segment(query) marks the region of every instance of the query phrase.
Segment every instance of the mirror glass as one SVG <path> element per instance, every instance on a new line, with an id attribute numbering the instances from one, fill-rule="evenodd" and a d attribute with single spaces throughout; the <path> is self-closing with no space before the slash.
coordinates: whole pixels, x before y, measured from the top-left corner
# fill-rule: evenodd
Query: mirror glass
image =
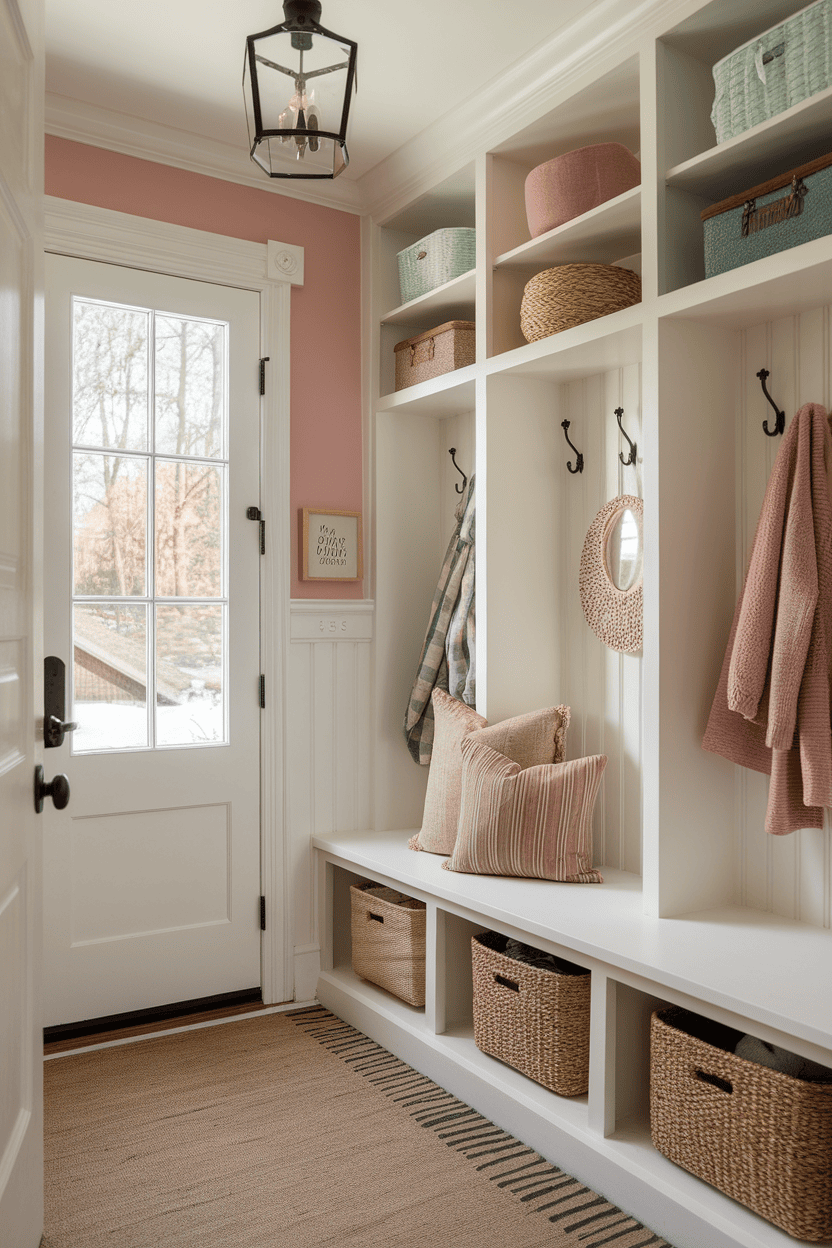
<path id="1" fill-rule="evenodd" d="M 636 584 L 642 573 L 642 536 L 640 524 L 633 511 L 628 507 L 621 511 L 610 527 L 607 542 L 605 557 L 608 574 L 612 582 L 619 591 L 626 592 Z"/>

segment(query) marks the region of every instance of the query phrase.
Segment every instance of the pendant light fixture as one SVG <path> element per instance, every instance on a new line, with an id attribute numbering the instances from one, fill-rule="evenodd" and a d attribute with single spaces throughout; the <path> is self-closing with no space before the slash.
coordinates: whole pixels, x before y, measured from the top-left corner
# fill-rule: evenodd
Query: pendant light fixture
<path id="1" fill-rule="evenodd" d="M 243 77 L 251 159 L 271 177 L 311 179 L 334 178 L 347 167 L 349 158 L 345 140 L 351 99 L 356 83 L 357 43 L 332 33 L 320 25 L 321 5 L 318 0 L 283 0 L 284 21 L 272 29 L 247 37 Z"/>

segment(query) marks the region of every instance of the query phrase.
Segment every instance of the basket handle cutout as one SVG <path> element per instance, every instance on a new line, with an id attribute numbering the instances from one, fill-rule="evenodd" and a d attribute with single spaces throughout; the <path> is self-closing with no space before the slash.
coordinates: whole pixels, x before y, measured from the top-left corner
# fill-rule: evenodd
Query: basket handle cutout
<path id="1" fill-rule="evenodd" d="M 696 1068 L 695 1077 L 700 1081 L 712 1085 L 729 1094 L 733 1092 L 733 1087 L 732 1083 L 718 1076 Z"/>
<path id="2" fill-rule="evenodd" d="M 375 914 L 371 912 L 368 912 L 368 919 L 383 923 L 385 918 L 381 915 Z"/>
<path id="3" fill-rule="evenodd" d="M 494 973 L 494 978 L 495 982 L 510 989 L 511 991 L 519 992 L 519 984 L 515 981 L 513 981 L 499 974 Z"/>

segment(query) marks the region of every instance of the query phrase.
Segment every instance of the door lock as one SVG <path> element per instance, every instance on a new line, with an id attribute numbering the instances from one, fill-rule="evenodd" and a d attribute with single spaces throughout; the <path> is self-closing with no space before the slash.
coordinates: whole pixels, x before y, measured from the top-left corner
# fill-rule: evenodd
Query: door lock
<path id="1" fill-rule="evenodd" d="M 45 798 L 50 796 L 56 809 L 61 810 L 67 806 L 70 798 L 70 787 L 66 775 L 58 773 L 51 782 L 45 784 L 43 766 L 37 765 L 35 769 L 34 790 L 34 801 L 36 813 L 42 813 Z"/>
<path id="2" fill-rule="evenodd" d="M 64 722 L 65 708 L 65 663 L 57 656 L 47 656 L 44 660 L 44 722 L 43 731 L 45 748 L 56 748 L 63 745 L 65 733 L 74 731 L 78 726 L 76 722 Z"/>

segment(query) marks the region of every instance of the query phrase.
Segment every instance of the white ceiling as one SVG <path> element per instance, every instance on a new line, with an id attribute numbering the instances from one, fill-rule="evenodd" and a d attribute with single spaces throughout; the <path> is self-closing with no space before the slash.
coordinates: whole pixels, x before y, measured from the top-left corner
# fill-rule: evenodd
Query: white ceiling
<path id="1" fill-rule="evenodd" d="M 47 90 L 56 95 L 246 150 L 247 138 L 241 83 L 245 37 L 283 21 L 282 4 L 276 0 L 155 0 L 46 0 Z M 519 59 L 602 0 L 527 0 L 515 10 L 504 0 L 323 0 L 322 25 L 358 43 L 358 93 L 352 105 L 348 137 L 351 165 L 343 177 L 357 179 L 431 123 L 443 117 L 452 123 L 455 108 Z"/>

